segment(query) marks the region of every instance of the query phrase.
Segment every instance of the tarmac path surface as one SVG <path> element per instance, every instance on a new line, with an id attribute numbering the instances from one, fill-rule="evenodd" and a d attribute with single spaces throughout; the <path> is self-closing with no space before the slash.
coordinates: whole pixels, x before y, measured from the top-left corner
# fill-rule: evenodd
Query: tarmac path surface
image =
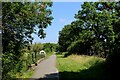
<path id="1" fill-rule="evenodd" d="M 55 54 L 51 55 L 48 59 L 46 59 L 40 62 L 36 68 L 34 73 L 32 77 L 32 79 L 37 80 L 59 80 L 59 76 L 58 71 L 56 67 L 56 55 Z"/>

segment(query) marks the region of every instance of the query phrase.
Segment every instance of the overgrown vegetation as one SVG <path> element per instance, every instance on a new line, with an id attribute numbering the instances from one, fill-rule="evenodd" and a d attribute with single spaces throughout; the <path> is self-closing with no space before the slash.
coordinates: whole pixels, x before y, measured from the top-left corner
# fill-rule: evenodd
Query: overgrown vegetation
<path id="1" fill-rule="evenodd" d="M 24 73 L 26 73 L 28 69 L 31 64 L 35 64 L 37 60 L 41 58 L 41 57 L 39 54 L 39 50 L 43 49 L 43 45 L 39 44 L 31 45 L 32 43 L 33 38 L 31 34 L 35 33 L 36 34 L 42 39 L 43 38 L 45 38 L 46 33 L 45 35 L 44 29 L 48 27 L 47 26 L 51 25 L 53 17 L 51 16 L 52 12 L 50 7 L 52 6 L 52 2 L 46 2 L 48 3 L 42 2 L 2 2 L 2 27 L 1 25 L 2 31 L 2 44 L 3 48 L 2 65 L 3 68 L 2 73 L 2 79 L 5 80 L 11 80 L 11 78 L 16 78 L 17 76 L 21 77 L 20 76 L 24 75 Z"/>
<path id="2" fill-rule="evenodd" d="M 71 76 L 70 78 L 76 77 L 76 78 L 80 77 L 80 79 L 89 79 L 93 80 L 93 79 L 97 80 L 102 79 L 108 79 L 103 75 L 106 74 L 102 72 L 104 68 L 106 69 L 109 74 L 109 78 L 114 77 L 114 79 L 119 77 L 117 73 L 120 69 L 119 63 L 120 53 L 119 55 L 120 45 L 120 2 L 86 2 L 82 5 L 82 9 L 78 11 L 78 13 L 74 16 L 76 20 L 74 21 L 70 24 L 65 26 L 59 33 L 59 39 L 58 44 L 60 45 L 50 43 L 42 44 L 36 44 L 32 45 L 33 36 L 32 38 L 31 34 L 33 33 L 37 34 L 41 39 L 46 37 L 45 36 L 44 29 L 48 27 L 47 26 L 51 25 L 53 17 L 51 16 L 52 12 L 51 9 L 52 3 L 50 2 L 44 3 L 46 2 L 3 2 L 2 5 L 2 27 L 1 25 L 2 33 L 2 44 L 3 48 L 2 65 L 3 69 L 2 72 L 2 79 L 5 80 L 22 76 L 28 71 L 29 67 L 31 64 L 35 64 L 38 59 L 42 58 L 40 54 L 39 53 L 40 50 L 44 50 L 48 53 L 57 50 L 55 51 L 62 52 L 66 52 L 65 55 L 66 56 L 73 54 L 86 55 L 96 55 L 103 58 L 106 58 L 105 67 L 101 64 L 101 60 L 98 60 L 98 58 L 92 57 L 91 58 L 87 60 L 88 57 L 84 56 L 81 56 L 84 58 L 85 62 L 80 62 L 83 61 L 81 57 L 74 56 L 70 56 L 65 58 L 59 58 L 58 60 L 59 64 L 64 66 L 60 66 L 59 69 L 61 71 L 68 72 L 63 74 L 62 76 L 66 78 L 66 75 Z M 67 73 L 71 71 L 73 72 L 71 73 Z M 67 68 L 67 66 L 72 68 Z M 83 69 L 81 70 L 83 71 L 79 70 L 78 69 Z"/>
<path id="3" fill-rule="evenodd" d="M 106 64 L 107 68 L 106 68 L 111 75 L 111 76 L 118 77 L 119 79 L 117 72 L 119 72 L 120 68 L 118 68 L 120 64 L 119 62 L 120 58 L 119 49 L 120 51 L 120 9 L 120 2 L 84 2 L 81 7 L 81 11 L 80 9 L 76 15 L 74 16 L 76 20 L 67 25 L 65 25 L 63 29 L 59 33 L 59 39 L 58 44 L 59 42 L 58 51 L 61 52 L 66 52 L 68 53 L 64 55 L 67 56 L 72 54 L 89 55 L 96 55 L 100 57 L 106 58 Z"/>
<path id="4" fill-rule="evenodd" d="M 76 55 L 71 55 L 67 57 L 63 57 L 65 56 L 62 54 L 57 54 L 57 67 L 59 71 L 59 74 L 60 80 L 73 80 L 71 79 L 76 80 L 110 80 L 110 79 L 107 74 L 106 71 L 104 63 L 105 63 L 105 59 L 104 58 L 100 58 L 95 56 L 91 56 L 79 55 L 80 56 Z"/>
<path id="5" fill-rule="evenodd" d="M 13 55 L 12 53 L 10 54 L 9 52 L 9 55 L 4 55 L 3 58 L 4 56 L 3 60 L 6 59 L 7 61 L 5 62 L 8 62 L 3 64 L 10 64 L 10 63 L 12 64 L 8 66 L 13 66 L 14 64 L 14 69 L 9 71 L 8 76 L 9 74 L 10 76 L 8 77 L 11 77 L 11 79 L 16 78 L 30 78 L 32 75 L 34 70 L 32 70 L 31 65 L 31 64 L 35 64 L 37 67 L 37 61 L 41 59 L 42 58 L 48 58 L 51 54 L 52 56 L 53 52 L 55 52 L 56 47 L 54 46 L 57 44 L 50 43 L 46 43 L 42 44 L 41 43 L 37 43 L 33 44 L 29 46 L 29 51 L 28 48 L 25 48 L 21 50 L 21 54 L 19 62 L 17 60 L 15 65 L 15 63 L 12 63 L 12 59 Z M 38 53 L 42 50 L 45 50 L 46 54 L 47 54 L 46 57 L 44 57 Z M 9 68 L 11 67 L 6 67 L 9 65 L 4 65 L 3 69 L 4 68 L 7 70 L 11 69 Z M 53 47 L 50 47 L 51 46 Z"/>

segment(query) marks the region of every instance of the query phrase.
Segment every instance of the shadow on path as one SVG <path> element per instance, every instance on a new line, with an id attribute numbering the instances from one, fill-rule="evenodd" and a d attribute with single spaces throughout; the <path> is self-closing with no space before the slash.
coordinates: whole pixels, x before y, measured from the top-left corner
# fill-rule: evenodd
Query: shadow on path
<path id="1" fill-rule="evenodd" d="M 34 79 L 37 80 L 59 80 L 58 73 L 54 73 L 50 74 L 45 74 L 45 77 L 44 78 Z"/>
<path id="2" fill-rule="evenodd" d="M 58 73 L 53 73 L 49 74 L 44 74 L 46 75 L 42 78 L 22 78 L 12 79 L 15 80 L 59 80 L 59 78 Z"/>

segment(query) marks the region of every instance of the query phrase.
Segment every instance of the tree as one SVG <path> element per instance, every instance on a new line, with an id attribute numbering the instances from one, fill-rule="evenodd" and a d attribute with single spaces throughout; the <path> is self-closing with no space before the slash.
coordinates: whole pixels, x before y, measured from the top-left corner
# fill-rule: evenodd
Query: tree
<path id="1" fill-rule="evenodd" d="M 120 28 L 119 23 L 120 25 L 120 11 L 119 10 L 120 6 L 120 2 L 114 2 L 112 3 L 103 3 L 102 5 L 102 9 L 106 8 L 108 12 L 112 12 L 111 13 L 112 22 L 111 25 L 113 29 L 114 35 L 113 34 L 114 40 L 111 39 L 109 45 L 110 43 L 109 50 L 109 56 L 108 56 L 106 61 L 107 63 L 107 67 L 110 74 L 111 78 L 115 78 L 113 77 L 119 78 L 117 73 L 120 69 L 119 70 L 120 65 L 119 67 L 119 62 L 118 61 L 120 60 L 119 57 L 120 57 L 119 53 L 120 47 L 119 48 L 120 44 L 119 41 L 120 43 L 120 35 L 119 37 L 120 31 L 119 33 Z"/>
<path id="2" fill-rule="evenodd" d="M 67 27 L 65 26 L 60 33 L 59 40 L 59 45 L 64 51 L 68 51 L 71 55 L 73 53 L 81 54 L 81 53 L 89 55 L 91 52 L 98 56 L 107 58 L 106 59 L 107 67 L 109 69 L 106 69 L 110 75 L 111 79 L 116 77 L 119 78 L 117 73 L 120 69 L 118 68 L 120 67 L 119 64 L 120 56 L 119 52 L 120 48 L 120 2 L 84 2 L 84 3 L 81 10 L 79 10 L 77 14 L 75 14 L 76 21 L 73 21 L 76 25 L 73 26 L 77 29 L 77 30 L 72 29 L 72 23 L 67 26 Z M 74 32 L 75 33 L 70 33 L 70 32 Z M 77 37 L 78 35 L 79 33 L 79 37 Z M 74 37 L 75 35 L 76 37 L 76 38 Z M 81 28 L 79 29 L 76 28 Z M 75 32 L 78 31 L 77 33 Z"/>
<path id="3" fill-rule="evenodd" d="M 59 32 L 59 42 L 58 40 L 59 46 L 59 51 L 63 52 L 66 51 L 67 48 L 70 44 L 71 43 L 70 38 L 72 35 L 69 35 L 70 33 L 71 28 L 70 25 L 66 25 L 62 30 L 62 31 Z"/>
<path id="4" fill-rule="evenodd" d="M 83 19 L 82 20 L 84 21 L 83 28 L 84 28 L 89 31 L 92 31 L 90 32 L 94 34 L 92 35 L 94 38 L 95 43 L 92 46 L 91 44 L 92 48 L 96 54 L 100 54 L 104 52 L 105 51 L 104 47 L 106 47 L 106 45 L 110 52 L 110 50 L 109 46 L 111 46 L 111 43 L 114 42 L 114 33 L 112 25 L 111 27 L 112 19 L 111 13 L 112 12 L 108 11 L 109 10 L 105 7 L 101 5 L 105 3 L 101 3 L 95 2 L 97 3 L 88 2 L 90 3 L 86 2 L 82 5 L 82 10 L 80 10 L 79 9 L 78 14 L 75 15 L 75 18 L 79 20 Z M 99 43 L 99 45 L 97 48 L 96 44 Z M 102 49 L 100 48 L 103 47 Z M 108 2 L 107 4 L 109 4 Z M 111 4 L 112 6 L 112 3 Z"/>
<path id="5" fill-rule="evenodd" d="M 52 12 L 50 8 L 52 5 L 52 3 L 50 2 L 44 3 L 46 2 L 10 2 L 4 3 L 3 1 L 2 6 L 2 37 L 3 55 L 4 53 L 3 58 L 4 58 L 3 61 L 4 70 L 3 71 L 3 76 L 5 79 L 6 73 L 7 73 L 11 71 L 12 69 L 16 69 L 12 66 L 16 66 L 15 65 L 19 59 L 21 55 L 21 49 L 25 47 L 25 46 L 30 44 L 31 42 L 32 44 L 33 37 L 31 35 L 32 33 L 36 33 L 40 38 L 45 38 L 45 36 L 44 29 L 47 28 L 48 25 L 51 25 L 51 20 L 52 22 L 53 17 L 51 16 Z M 7 62 L 7 57 L 5 57 L 9 55 L 9 56 L 12 55 L 9 60 L 9 62 Z M 5 71 L 6 67 L 9 66 L 9 70 Z M 13 64 L 11 65 L 8 64 L 11 64 L 11 60 Z M 37 33 L 37 29 L 39 30 Z"/>
<path id="6" fill-rule="evenodd" d="M 32 42 L 33 38 L 31 35 L 33 32 L 36 32 L 36 28 L 40 29 L 39 30 L 37 33 L 40 38 L 44 38 L 45 36 L 44 30 L 43 29 L 47 27 L 47 26 L 51 24 L 51 20 L 53 19 L 51 15 L 52 12 L 51 11 L 48 7 L 50 7 L 53 5 L 50 3 L 31 3 L 29 2 L 25 3 L 15 2 L 11 3 L 10 2 L 6 3 L 3 3 L 3 11 L 2 9 L 3 14 L 3 18 L 2 18 L 3 23 L 2 27 L 3 25 L 3 53 L 7 52 L 5 51 L 11 51 L 7 49 L 11 48 L 9 49 L 13 48 L 8 47 L 9 44 L 10 46 L 11 41 L 14 42 L 15 48 L 20 48 L 18 47 L 19 44 L 25 44 L 31 42 Z M 17 47 L 16 46 L 16 44 L 18 44 Z M 14 49 L 17 50 L 19 49 Z M 36 26 L 37 24 L 37 28 Z"/>
<path id="7" fill-rule="evenodd" d="M 82 31 L 81 26 L 78 25 L 82 23 L 83 22 L 79 23 L 77 22 L 79 21 L 74 21 L 70 24 L 68 25 L 64 25 L 66 26 L 62 29 L 63 30 L 59 32 L 59 42 L 58 40 L 59 47 L 59 51 L 65 52 L 65 50 L 66 52 L 68 47 L 71 43 L 71 42 L 75 41 L 76 39 L 77 41 L 80 36 L 80 32 Z"/>
<path id="8" fill-rule="evenodd" d="M 91 29 L 91 22 L 90 24 L 92 15 L 93 14 L 89 11 L 92 10 L 88 8 L 91 7 L 92 3 L 86 3 L 82 6 L 83 10 L 82 11 L 78 11 L 78 14 L 75 15 L 75 17 L 77 20 L 72 22 L 70 25 L 65 26 L 61 32 L 58 34 L 60 34 L 59 38 L 59 42 L 58 42 L 61 48 L 62 48 L 61 50 L 67 51 L 67 47 L 68 49 L 69 47 L 68 51 L 70 48 L 71 50 L 70 45 L 72 45 L 71 43 L 78 40 L 79 41 L 77 42 L 82 41 L 82 44 L 87 43 L 87 44 L 83 46 L 85 49 L 85 46 L 88 50 L 91 44 L 90 40 L 91 42 L 93 39 L 93 32 L 89 29 Z M 74 50 L 76 49 L 72 50 L 73 52 L 77 50 Z M 80 50 L 79 49 L 77 53 L 79 53 Z M 87 6 L 87 10 L 86 8 L 85 6 Z M 90 20 L 90 21 L 88 20 L 89 18 Z M 90 45 L 89 46 L 89 47 L 86 46 Z"/>
<path id="9" fill-rule="evenodd" d="M 44 43 L 43 46 L 44 44 L 43 49 L 47 52 L 51 52 L 56 51 L 57 44 L 53 43 Z"/>
<path id="10" fill-rule="evenodd" d="M 114 48 L 116 44 L 116 41 L 118 41 L 119 41 L 118 37 L 119 33 L 119 16 L 119 12 L 118 8 L 120 7 L 119 4 L 119 2 L 114 3 L 108 2 L 84 2 L 84 4 L 82 6 L 82 10 L 79 10 L 77 14 L 75 14 L 76 21 L 73 21 L 66 29 L 66 25 L 60 33 L 59 40 L 59 44 L 62 49 L 61 50 L 67 51 L 68 46 L 69 47 L 68 51 L 69 50 L 74 46 L 72 45 L 76 43 L 80 41 L 81 41 L 81 45 L 84 47 L 83 52 L 86 54 L 87 54 L 92 51 L 95 54 L 105 57 L 106 57 L 107 54 L 111 54 L 114 49 Z M 75 26 L 73 27 L 77 29 L 76 30 L 72 27 L 74 22 Z M 73 46 L 71 48 L 70 45 L 71 45 Z M 84 49 L 86 49 L 85 53 L 84 50 Z M 119 44 L 119 42 L 118 42 L 117 43 L 118 45 Z M 117 45 L 117 47 L 119 46 Z M 77 53 L 79 53 L 78 51 Z M 70 33 L 71 32 L 73 33 Z"/>

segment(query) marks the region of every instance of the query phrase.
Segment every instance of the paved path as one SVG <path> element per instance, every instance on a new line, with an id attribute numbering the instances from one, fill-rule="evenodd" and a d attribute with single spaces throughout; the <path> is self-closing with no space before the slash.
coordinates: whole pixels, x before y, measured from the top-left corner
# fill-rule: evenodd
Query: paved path
<path id="1" fill-rule="evenodd" d="M 36 79 L 39 80 L 58 80 L 59 76 L 58 75 L 58 71 L 56 67 L 56 55 L 55 54 L 53 55 L 48 58 L 49 59 L 44 60 L 38 64 L 37 69 L 36 67 L 35 72 L 32 77 L 32 78 L 36 80 Z"/>

